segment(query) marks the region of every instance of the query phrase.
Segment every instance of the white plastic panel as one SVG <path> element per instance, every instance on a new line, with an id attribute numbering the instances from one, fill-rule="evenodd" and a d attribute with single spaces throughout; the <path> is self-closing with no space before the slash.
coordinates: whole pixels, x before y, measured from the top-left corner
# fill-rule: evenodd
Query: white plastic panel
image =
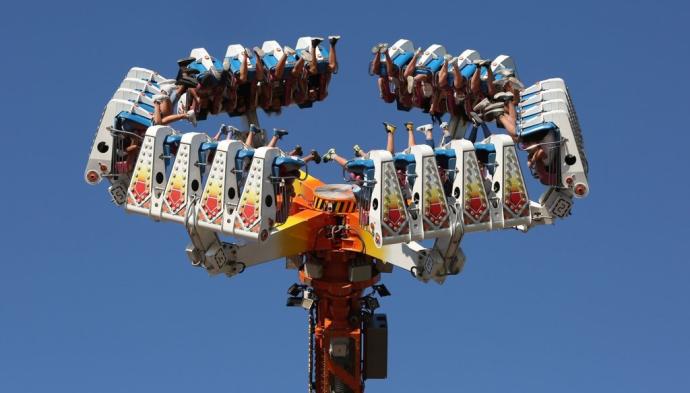
<path id="1" fill-rule="evenodd" d="M 198 165 L 199 159 L 199 149 L 201 144 L 209 139 L 205 133 L 192 133 L 183 134 L 173 165 L 169 180 L 166 186 L 162 204 L 162 210 L 161 219 L 183 223 L 186 221 L 186 217 L 192 204 L 201 194 L 201 172 Z"/>
<path id="2" fill-rule="evenodd" d="M 255 152 L 237 210 L 233 217 L 233 229 L 236 236 L 247 238 L 251 240 L 266 241 L 275 222 L 277 201 L 272 180 L 272 168 L 275 158 L 279 156 L 280 152 L 278 148 L 260 147 Z"/>
<path id="3" fill-rule="evenodd" d="M 143 141 L 141 147 L 127 192 L 127 202 L 125 206 L 127 211 L 150 216 L 155 220 L 159 220 L 163 193 L 167 180 L 165 166 L 165 160 L 163 156 L 165 137 L 174 133 L 172 128 L 165 126 L 153 126 L 148 128 Z"/>
<path id="4" fill-rule="evenodd" d="M 416 145 L 411 147 L 411 153 L 415 156 L 416 166 L 415 170 L 417 175 L 413 190 L 413 200 L 419 200 L 419 219 L 422 223 L 422 234 L 424 239 L 427 239 L 444 236 L 450 236 L 450 214 L 443 187 L 439 174 L 434 150 L 429 145 Z"/>
<path id="5" fill-rule="evenodd" d="M 391 154 L 384 150 L 374 150 L 369 152 L 369 158 L 374 161 L 374 177 L 376 181 L 371 198 L 369 230 L 372 234 L 377 247 L 387 244 L 410 241 L 410 224 L 405 201 L 400 188 Z"/>
<path id="6" fill-rule="evenodd" d="M 457 220 L 462 220 L 464 232 L 470 232 L 491 230 L 492 228 L 488 197 L 484 185 L 483 179 L 475 151 L 473 143 L 464 139 L 452 140 L 449 145 L 456 153 L 456 172 L 453 187 L 452 194 L 456 201 L 456 210 L 459 212 Z"/>
<path id="7" fill-rule="evenodd" d="M 210 229 L 216 232 L 221 232 L 225 226 L 228 234 L 232 234 L 231 226 L 233 215 L 237 207 L 240 197 L 237 187 L 237 174 L 235 170 L 235 157 L 238 151 L 244 147 L 244 143 L 234 140 L 225 140 L 218 143 L 201 198 L 198 208 L 198 225 Z"/>

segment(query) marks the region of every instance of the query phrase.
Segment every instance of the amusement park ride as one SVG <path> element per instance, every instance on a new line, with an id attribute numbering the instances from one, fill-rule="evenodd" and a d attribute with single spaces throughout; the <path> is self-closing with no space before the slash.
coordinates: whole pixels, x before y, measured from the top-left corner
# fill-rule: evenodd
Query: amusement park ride
<path id="1" fill-rule="evenodd" d="M 509 135 L 490 134 L 481 119 L 467 122 L 458 116 L 450 118 L 450 138 L 437 148 L 416 144 L 400 154 L 378 149 L 348 162 L 344 169 L 348 184 L 325 184 L 307 173 L 303 159 L 286 154 L 277 147 L 249 146 L 237 139 L 214 139 L 201 132 L 182 133 L 167 125 L 154 125 L 154 98 L 177 81 L 143 68 L 132 68 L 104 110 L 86 167 L 85 181 L 93 185 L 106 178 L 113 201 L 129 212 L 184 225 L 192 241 L 185 250 L 193 265 L 204 268 L 210 275 L 236 276 L 251 266 L 285 257 L 287 268 L 298 270 L 300 283 L 289 286 L 288 306 L 304 307 L 309 312 L 309 392 L 364 392 L 364 380 L 387 378 L 387 315 L 378 313 L 378 297 L 391 294 L 380 282 L 381 273 L 390 273 L 394 265 L 409 272 L 419 281 L 443 283 L 448 276 L 460 273 L 466 260 L 459 243 L 467 233 L 514 228 L 523 231 L 570 215 L 573 199 L 588 195 L 587 164 L 579 125 L 568 89 L 562 79 L 546 79 L 521 90 L 517 110 L 518 145 Z M 269 71 L 286 55 L 288 72 L 299 58 L 273 41 L 267 41 L 257 56 L 244 51 L 242 46 L 231 45 L 223 61 L 214 59 L 202 48 L 192 50 L 190 59 L 180 65 L 203 85 L 203 78 L 234 80 L 244 56 L 248 56 L 250 75 L 261 61 Z M 538 140 L 547 152 L 547 167 L 551 175 L 538 201 L 530 201 L 517 152 L 527 139 Z M 444 47 L 432 44 L 416 62 L 420 72 L 436 72 L 443 64 Z M 325 62 L 330 52 L 317 41 L 309 56 L 311 37 L 301 37 L 295 49 L 310 61 Z M 401 40 L 387 50 L 397 67 L 406 67 L 415 48 L 410 41 Z M 516 70 L 512 58 L 502 54 L 489 65 L 498 79 L 500 69 Z M 480 55 L 470 49 L 458 57 L 463 74 Z M 239 115 L 246 129 L 258 122 L 255 105 Z M 485 129 L 485 139 L 475 142 L 478 128 Z M 465 124 L 472 130 L 468 139 L 462 138 Z M 434 240 L 431 247 L 422 246 L 421 240 Z M 285 87 L 277 80 L 272 89 Z"/>

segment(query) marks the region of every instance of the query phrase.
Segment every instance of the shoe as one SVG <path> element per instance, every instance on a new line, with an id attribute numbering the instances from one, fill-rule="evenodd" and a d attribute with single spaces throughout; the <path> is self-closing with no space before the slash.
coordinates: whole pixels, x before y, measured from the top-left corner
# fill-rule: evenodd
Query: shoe
<path id="1" fill-rule="evenodd" d="M 320 164 L 322 160 L 322 158 L 320 154 L 315 150 L 311 150 L 310 155 L 312 158 L 313 156 L 313 161 L 318 164 Z"/>
<path id="2" fill-rule="evenodd" d="M 197 75 L 201 72 L 197 69 L 195 69 L 186 67 L 182 70 L 183 74 L 187 76 L 192 76 Z"/>
<path id="3" fill-rule="evenodd" d="M 513 93 L 511 92 L 500 92 L 496 94 L 495 94 L 493 98 L 497 101 L 506 102 L 511 101 L 514 97 Z"/>
<path id="4" fill-rule="evenodd" d="M 409 76 L 406 78 L 407 86 L 406 85 L 408 94 L 412 94 L 414 89 L 414 78 L 413 76 Z"/>
<path id="5" fill-rule="evenodd" d="M 448 123 L 445 121 L 440 124 L 440 128 L 445 131 L 449 130 L 448 129 Z"/>
<path id="6" fill-rule="evenodd" d="M 514 70 L 512 69 L 507 68 L 503 68 L 499 70 L 495 73 L 504 77 L 508 77 L 515 76 Z"/>
<path id="7" fill-rule="evenodd" d="M 460 63 L 459 62 L 459 61 L 458 57 L 455 57 L 451 58 L 448 62 L 448 64 L 452 66 L 452 65 Z"/>
<path id="8" fill-rule="evenodd" d="M 278 139 L 282 139 L 283 136 L 288 135 L 288 131 L 284 129 L 282 129 L 274 128 L 274 137 L 275 135 Z"/>
<path id="9" fill-rule="evenodd" d="M 525 88 L 524 84 L 516 78 L 514 77 L 508 77 L 508 82 L 510 82 L 513 88 L 519 90 L 524 90 Z"/>
<path id="10" fill-rule="evenodd" d="M 499 117 L 504 114 L 504 110 L 502 106 L 501 108 L 497 108 L 487 111 L 483 114 L 483 117 L 484 121 L 489 122 L 496 120 Z"/>
<path id="11" fill-rule="evenodd" d="M 415 55 L 420 55 L 422 52 L 422 48 L 420 47 L 415 50 Z"/>
<path id="12" fill-rule="evenodd" d="M 184 86 L 189 88 L 193 88 L 197 87 L 198 83 L 196 79 L 192 77 L 191 77 L 184 76 L 177 80 L 175 84 L 178 85 Z"/>
<path id="13" fill-rule="evenodd" d="M 196 58 L 192 57 L 186 57 L 188 58 L 183 58 L 178 60 L 177 63 L 180 68 L 184 68 L 195 61 L 196 61 Z"/>
<path id="14" fill-rule="evenodd" d="M 265 54 L 265 52 L 260 48 L 256 46 L 253 48 L 253 52 L 257 55 L 258 58 L 263 58 Z"/>
<path id="15" fill-rule="evenodd" d="M 486 106 L 483 110 L 484 113 L 497 109 L 503 109 L 505 104 L 502 102 L 499 102 L 495 103 L 491 103 L 491 104 Z"/>
<path id="16" fill-rule="evenodd" d="M 292 154 L 290 155 L 293 155 L 301 157 L 303 154 L 303 150 L 301 146 L 302 145 L 296 145 L 292 152 L 291 152 Z"/>
<path id="17" fill-rule="evenodd" d="M 397 127 L 391 123 L 383 122 L 383 124 L 387 133 L 394 133 Z"/>
<path id="18" fill-rule="evenodd" d="M 313 60 L 313 56 L 308 51 L 304 50 L 302 50 L 300 54 L 300 58 L 301 56 L 305 61 L 310 62 Z"/>
<path id="19" fill-rule="evenodd" d="M 292 48 L 288 46 L 284 46 L 283 50 L 284 54 L 288 56 L 292 56 L 296 54 L 295 50 Z"/>
<path id="20" fill-rule="evenodd" d="M 470 120 L 476 125 L 482 124 L 484 122 L 480 116 L 476 113 L 475 112 L 471 112 L 470 115 Z"/>
<path id="21" fill-rule="evenodd" d="M 414 123 L 410 121 L 406 122 L 405 121 L 404 125 L 408 131 L 413 131 L 414 127 Z"/>
<path id="22" fill-rule="evenodd" d="M 196 115 L 195 111 L 191 110 L 190 110 L 186 113 L 187 119 L 187 120 L 191 122 L 194 127 L 196 127 L 197 126 L 197 122 Z"/>
<path id="23" fill-rule="evenodd" d="M 318 37 L 314 37 L 311 39 L 311 43 L 312 47 L 317 47 L 323 40 L 323 38 Z"/>
<path id="24" fill-rule="evenodd" d="M 488 66 L 491 62 L 490 60 L 484 59 L 477 59 L 473 61 L 473 65 L 474 64 L 478 67 L 484 67 Z"/>
<path id="25" fill-rule="evenodd" d="M 254 133 L 258 133 L 262 130 L 259 127 L 254 124 L 250 124 L 249 128 L 250 132 Z"/>
<path id="26" fill-rule="evenodd" d="M 341 37 L 338 35 L 332 35 L 328 37 L 329 42 L 331 46 L 335 46 L 338 41 Z"/>
<path id="27" fill-rule="evenodd" d="M 334 148 L 330 148 L 326 153 L 321 156 L 323 162 L 326 163 L 334 159 L 334 157 L 336 154 L 336 152 Z"/>
<path id="28" fill-rule="evenodd" d="M 424 133 L 429 132 L 427 131 L 432 131 L 433 127 L 433 124 L 427 124 L 417 127 L 417 131 Z"/>
<path id="29" fill-rule="evenodd" d="M 486 98 L 485 98 L 473 107 L 473 111 L 476 113 L 482 112 L 490 103 L 490 101 Z"/>
<path id="30" fill-rule="evenodd" d="M 356 157 L 358 157 L 360 156 L 360 152 L 362 152 L 362 150 L 360 146 L 356 144 L 356 145 L 353 146 L 353 150 L 355 154 Z"/>
<path id="31" fill-rule="evenodd" d="M 448 54 L 445 54 L 443 57 L 446 62 L 450 63 L 450 59 L 451 60 L 453 59 L 452 55 Z"/>
<path id="32" fill-rule="evenodd" d="M 380 43 L 372 47 L 371 51 L 373 54 L 380 53 L 381 44 Z"/>

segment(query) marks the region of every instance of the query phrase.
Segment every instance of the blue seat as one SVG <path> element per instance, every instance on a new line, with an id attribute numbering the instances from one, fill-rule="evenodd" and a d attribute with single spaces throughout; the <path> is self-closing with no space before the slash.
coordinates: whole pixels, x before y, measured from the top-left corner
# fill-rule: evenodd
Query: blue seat
<path id="1" fill-rule="evenodd" d="M 456 159 L 456 154 L 454 149 L 445 149 L 439 148 L 434 150 L 437 165 L 441 168 L 445 170 L 448 176 L 449 184 L 452 184 L 455 175 Z M 449 194 L 449 191 L 445 194 Z"/>
<path id="2" fill-rule="evenodd" d="M 117 121 L 122 122 L 129 121 L 148 127 L 152 125 L 152 120 L 146 118 L 146 117 L 136 114 L 128 112 L 120 112 L 117 116 L 116 123 Z"/>
<path id="3" fill-rule="evenodd" d="M 201 82 L 206 78 L 213 75 L 207 67 L 202 63 L 201 58 L 187 65 L 187 68 L 192 69 L 199 71 L 199 73 L 195 75 L 196 79 Z M 211 58 L 214 68 L 219 71 L 223 70 L 222 62 L 215 58 Z"/>
<path id="4" fill-rule="evenodd" d="M 537 124 L 527 128 L 518 130 L 518 137 L 522 140 L 540 140 L 544 138 L 548 133 L 553 132 L 558 132 L 559 130 L 557 126 L 551 122 L 547 122 L 545 123 Z"/>
<path id="5" fill-rule="evenodd" d="M 413 57 L 413 53 L 404 52 L 397 54 L 391 58 L 394 66 L 399 70 L 404 69 Z M 380 60 L 381 60 L 379 72 L 380 76 L 388 76 L 387 71 L 385 60 L 385 55 L 380 53 Z"/>
<path id="6" fill-rule="evenodd" d="M 394 157 L 394 165 L 397 167 L 403 166 L 407 166 L 411 164 L 415 164 L 415 160 L 414 155 L 410 154 L 402 153 L 396 153 Z"/>
<path id="7" fill-rule="evenodd" d="M 262 59 L 265 66 L 269 69 L 275 69 L 279 62 L 278 58 L 273 54 L 266 54 Z M 297 55 L 289 55 L 285 64 L 285 72 L 286 74 L 292 70 L 298 59 Z"/>
<path id="8" fill-rule="evenodd" d="M 476 70 L 476 65 L 472 64 L 467 64 L 460 69 L 460 72 L 464 79 L 469 80 L 472 76 Z M 449 64 L 448 69 L 448 81 L 449 85 L 452 85 L 454 81 L 453 66 Z"/>
<path id="9" fill-rule="evenodd" d="M 444 59 L 441 57 L 435 58 L 437 59 L 432 59 L 425 64 L 421 66 L 417 66 L 415 70 L 415 75 L 430 75 L 434 74 L 440 70 L 444 63 Z"/>
<path id="10" fill-rule="evenodd" d="M 492 144 L 475 143 L 475 151 L 478 161 L 484 164 L 488 169 L 490 174 L 493 175 L 494 171 L 495 165 L 496 150 L 494 145 Z"/>
<path id="11" fill-rule="evenodd" d="M 365 170 L 370 169 L 374 169 L 374 164 L 373 160 L 367 159 L 355 159 L 350 161 L 346 164 L 347 170 L 354 172 L 360 173 L 364 173 Z"/>
<path id="12" fill-rule="evenodd" d="M 303 167 L 306 163 L 301 159 L 284 156 L 280 156 L 275 159 L 273 165 L 273 175 L 279 177 L 291 172 L 297 171 Z"/>

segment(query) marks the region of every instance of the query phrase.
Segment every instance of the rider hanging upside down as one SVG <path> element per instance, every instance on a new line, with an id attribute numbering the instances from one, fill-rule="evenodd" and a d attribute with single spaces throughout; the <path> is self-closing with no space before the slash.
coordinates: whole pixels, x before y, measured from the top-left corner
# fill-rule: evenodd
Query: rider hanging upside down
<path id="1" fill-rule="evenodd" d="M 300 80 L 300 92 L 299 97 L 295 97 L 295 103 L 300 104 L 308 102 L 319 101 L 324 100 L 328 94 L 328 87 L 332 74 L 337 73 L 338 67 L 335 45 L 341 36 L 329 36 L 329 42 L 330 46 L 328 62 L 324 71 L 320 73 L 318 68 L 317 47 L 324 39 L 316 37 L 311 40 L 311 48 L 310 52 L 302 51 L 301 55 L 305 60 L 307 64 L 307 71 Z"/>

